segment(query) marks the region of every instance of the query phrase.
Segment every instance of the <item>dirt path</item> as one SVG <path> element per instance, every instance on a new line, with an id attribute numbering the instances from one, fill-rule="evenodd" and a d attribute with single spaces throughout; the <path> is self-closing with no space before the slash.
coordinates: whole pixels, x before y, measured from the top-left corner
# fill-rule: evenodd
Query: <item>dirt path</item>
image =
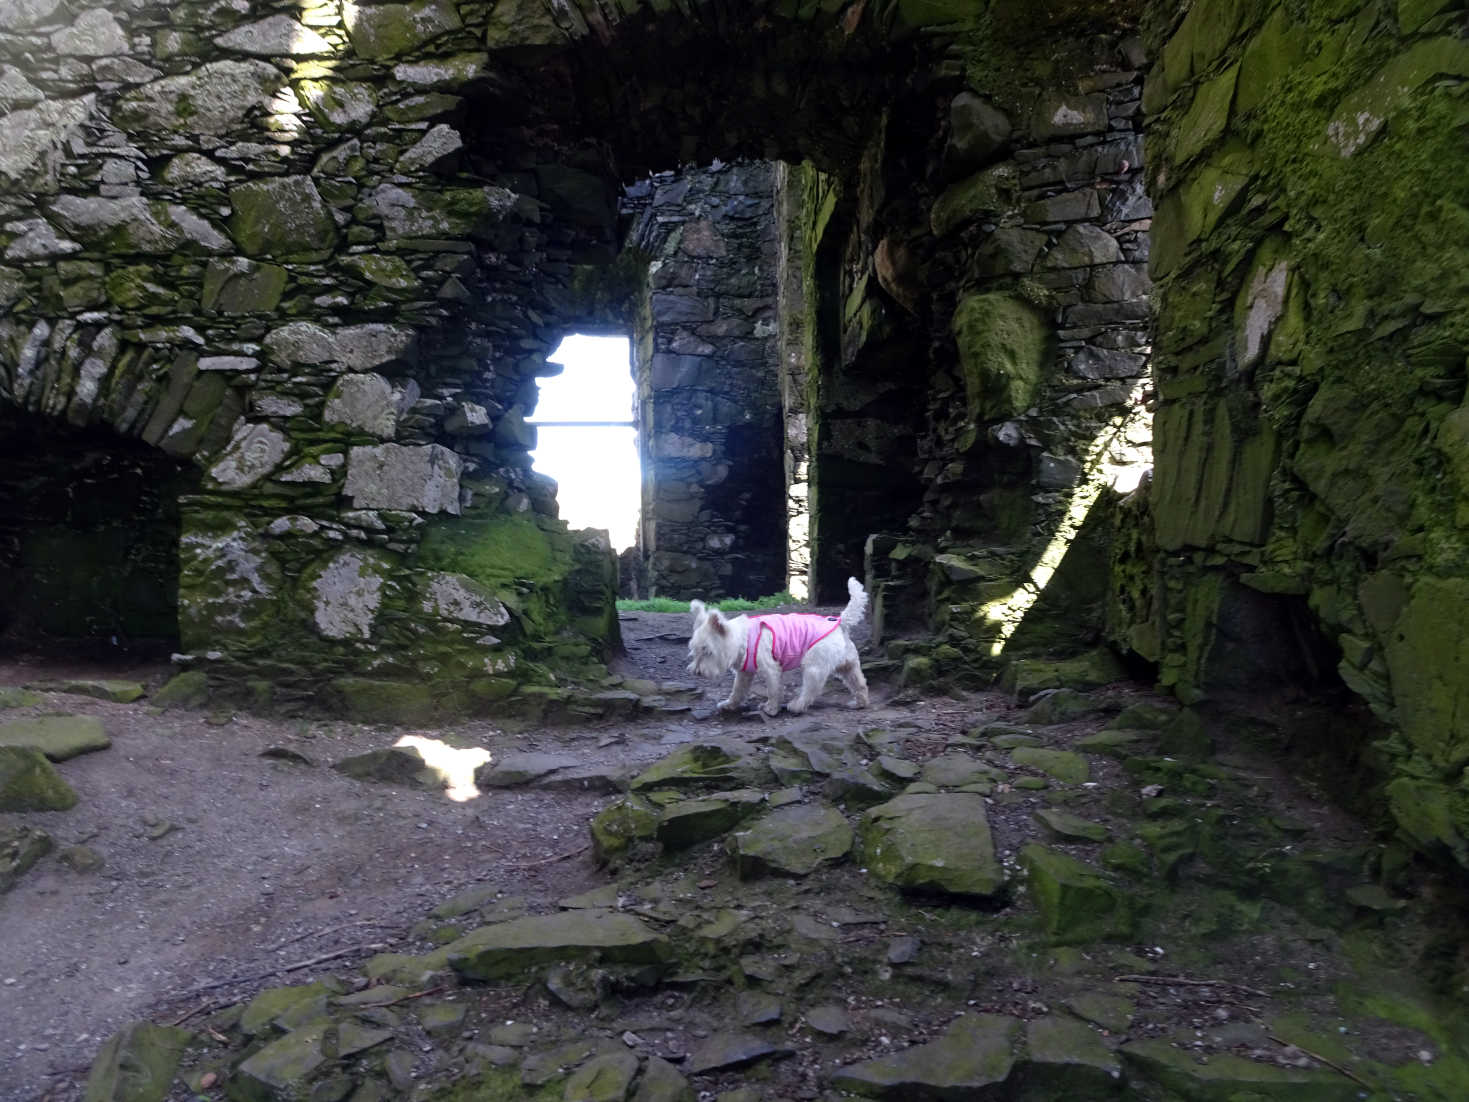
<path id="1" fill-rule="evenodd" d="M 113 746 L 60 764 L 61 773 L 82 798 L 76 809 L 61 813 L 0 815 L 0 825 L 30 824 L 51 834 L 55 849 L 0 900 L 0 1100 L 73 1097 L 100 1042 L 126 1022 L 272 983 L 270 979 L 211 986 L 354 947 L 395 946 L 434 904 L 469 886 L 489 885 L 536 907 L 606 882 L 584 850 L 587 821 L 608 799 L 582 791 L 493 790 L 459 803 L 439 793 L 355 781 L 327 767 L 343 758 L 392 745 L 407 728 L 171 711 L 45 692 L 41 704 L 0 713 L 0 721 L 57 712 L 101 717 Z M 725 721 L 711 715 L 718 685 L 691 712 L 584 728 L 552 728 L 509 734 L 488 723 L 469 723 L 424 733 L 455 747 L 568 752 L 611 763 L 650 761 L 701 733 L 764 729 L 768 722 L 752 716 Z M 628 654 L 614 665 L 622 675 L 661 681 L 685 678 L 686 616 L 631 613 L 622 615 Z M 65 676 L 131 678 L 156 686 L 170 673 L 166 666 L 11 660 L 0 664 L 0 687 Z M 56 858 L 65 848 L 84 845 L 104 860 L 100 871 L 80 873 Z M 821 714 L 858 720 L 839 705 L 841 689 L 833 682 Z M 284 750 L 303 756 L 309 764 L 261 756 Z"/>

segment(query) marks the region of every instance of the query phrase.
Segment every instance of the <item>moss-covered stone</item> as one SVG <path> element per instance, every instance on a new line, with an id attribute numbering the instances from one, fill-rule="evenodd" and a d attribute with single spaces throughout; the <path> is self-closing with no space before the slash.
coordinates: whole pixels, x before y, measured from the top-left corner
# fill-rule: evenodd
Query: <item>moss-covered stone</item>
<path id="1" fill-rule="evenodd" d="M 41 716 L 0 724 L 0 746 L 30 747 L 43 753 L 50 761 L 63 761 L 83 753 L 106 749 L 111 746 L 111 741 L 105 733 L 102 720 L 92 716 Z"/>
<path id="2" fill-rule="evenodd" d="M 26 826 L 0 826 L 0 894 L 10 890 L 19 878 L 52 849 L 53 842 L 50 836 L 43 831 Z"/>
<path id="3" fill-rule="evenodd" d="M 654 839 L 659 821 L 659 810 L 642 796 L 628 795 L 616 801 L 593 817 L 589 825 L 595 856 L 599 862 L 605 862 L 621 855 L 634 842 Z"/>
<path id="4" fill-rule="evenodd" d="M 769 875 L 804 876 L 823 864 L 839 860 L 847 854 L 853 843 L 853 831 L 843 815 L 834 808 L 818 804 L 795 804 L 775 810 L 730 837 L 728 845 L 741 878 Z"/>
<path id="5" fill-rule="evenodd" d="M 178 673 L 151 695 L 150 702 L 154 706 L 167 709 L 174 708 L 200 708 L 207 702 L 209 694 L 207 675 L 202 670 L 190 670 Z"/>
<path id="6" fill-rule="evenodd" d="M 1038 659 L 1018 659 L 1008 664 L 999 683 L 999 688 L 1025 702 L 1040 691 L 1056 688 L 1087 690 L 1098 688 L 1123 679 L 1127 675 L 1121 663 L 1110 650 L 1100 649 L 1075 658 L 1057 661 Z"/>
<path id="7" fill-rule="evenodd" d="M 1085 758 L 1078 753 L 1039 747 L 1023 747 L 1012 749 L 1010 756 L 1012 762 L 1016 765 L 1041 771 L 1051 777 L 1069 784 L 1082 784 L 1090 779 L 1090 770 Z"/>
<path id="8" fill-rule="evenodd" d="M 0 691 L 0 710 L 7 709 L 29 707 L 42 703 L 44 699 L 35 692 L 25 689 L 10 687 L 2 687 Z"/>
<path id="9" fill-rule="evenodd" d="M 685 848 L 722 835 L 759 809 L 764 802 L 764 794 L 758 790 L 749 789 L 713 794 L 705 798 L 678 802 L 665 808 L 660 815 L 656 833 L 659 842 L 670 849 Z"/>
<path id="10" fill-rule="evenodd" d="M 1029 887 L 1040 913 L 1043 931 L 1058 944 L 1077 944 L 1094 940 L 1126 939 L 1133 934 L 1136 910 L 1129 895 L 1091 866 L 1061 853 L 1036 844 L 1029 844 L 1021 852 L 1021 858 L 1027 870 Z"/>
<path id="11" fill-rule="evenodd" d="M 233 211 L 230 221 L 230 233 L 243 252 L 251 256 L 265 256 L 295 260 L 321 260 L 330 255 L 337 238 L 336 224 L 311 179 L 305 176 L 288 176 L 238 184 L 229 191 Z"/>
<path id="12" fill-rule="evenodd" d="M 986 814 L 984 796 L 970 793 L 935 794 L 907 793 L 865 812 L 859 830 L 861 858 L 874 876 L 907 890 L 937 892 L 991 899 L 999 897 L 1006 891 L 1007 877 L 996 856 Z"/>
<path id="13" fill-rule="evenodd" d="M 865 1096 L 901 1102 L 906 1099 L 982 1097 L 1009 1079 L 1014 1063 L 1014 1051 L 1021 1032 L 1021 1022 L 1010 1016 L 985 1014 L 960 1016 L 933 1042 L 913 1046 L 894 1055 L 841 1067 L 832 1077 L 833 1086 Z"/>
<path id="14" fill-rule="evenodd" d="M 514 975 L 544 963 L 572 961 L 596 958 L 614 964 L 661 965 L 672 956 L 668 941 L 630 914 L 589 909 L 520 919 L 476 929 L 443 949 L 450 966 L 463 977 L 484 981 Z"/>
<path id="15" fill-rule="evenodd" d="M 1021 299 L 998 293 L 971 295 L 961 300 L 955 311 L 952 328 L 958 349 L 969 417 L 984 422 L 1002 420 L 1017 415 L 1033 403 L 1051 358 L 1051 331 L 1040 311 Z"/>
<path id="16" fill-rule="evenodd" d="M 1056 838 L 1063 841 L 1076 841 L 1105 842 L 1110 836 L 1110 830 L 1102 824 L 1092 822 L 1070 813 L 1055 808 L 1045 808 L 1036 812 L 1034 818 Z"/>
<path id="17" fill-rule="evenodd" d="M 130 703 L 146 695 L 143 686 L 136 682 L 117 679 L 96 679 L 73 678 L 33 682 L 25 686 L 30 689 L 87 696 L 117 703 Z"/>
<path id="18" fill-rule="evenodd" d="M 1341 1074 L 1323 1069 L 1287 1067 L 1247 1059 L 1228 1053 L 1213 1053 L 1203 1064 L 1185 1049 L 1173 1046 L 1164 1038 L 1131 1041 L 1118 1050 L 1130 1075 L 1183 1097 L 1208 1102 L 1227 1102 L 1244 1097 L 1299 1102 L 1351 1102 L 1358 1097 L 1360 1088 Z"/>
<path id="19" fill-rule="evenodd" d="M 83 1097 L 86 1102 L 163 1102 L 171 1089 L 183 1050 L 194 1035 L 183 1029 L 138 1022 L 111 1036 L 92 1063 Z"/>
<path id="20" fill-rule="evenodd" d="M 26 747 L 0 746 L 0 811 L 8 812 L 68 810 L 79 802 L 77 795 L 40 751 Z"/>
<path id="21" fill-rule="evenodd" d="M 632 780 L 631 788 L 635 791 L 663 788 L 691 789 L 704 788 L 713 789 L 738 787 L 757 788 L 776 778 L 747 744 L 731 740 L 726 741 L 694 743 L 681 748 L 659 760 Z"/>

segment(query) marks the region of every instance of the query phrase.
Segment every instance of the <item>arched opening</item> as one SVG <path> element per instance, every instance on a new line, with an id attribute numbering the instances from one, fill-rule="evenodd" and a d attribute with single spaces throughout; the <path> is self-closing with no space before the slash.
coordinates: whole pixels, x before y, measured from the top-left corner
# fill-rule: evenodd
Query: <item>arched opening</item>
<path id="1" fill-rule="evenodd" d="M 594 528 L 607 531 L 613 548 L 620 553 L 636 545 L 641 477 L 634 412 L 636 399 L 627 337 L 572 334 L 562 340 L 548 360 L 563 366 L 559 374 L 538 378 L 539 397 L 535 415 L 527 422 L 537 427 L 537 443 L 531 454 L 535 470 L 556 480 L 559 515 L 574 529 Z"/>
<path id="2" fill-rule="evenodd" d="M 9 411 L 0 412 L 0 652 L 15 656 L 129 660 L 161 658 L 179 646 L 178 601 L 179 579 L 180 497 L 198 487 L 198 470 L 160 450 L 101 429 L 79 429 Z"/>

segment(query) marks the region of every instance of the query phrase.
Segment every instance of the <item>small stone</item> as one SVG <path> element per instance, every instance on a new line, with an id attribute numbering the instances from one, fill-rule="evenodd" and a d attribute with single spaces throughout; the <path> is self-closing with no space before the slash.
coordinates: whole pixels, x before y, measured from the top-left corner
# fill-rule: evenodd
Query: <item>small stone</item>
<path id="1" fill-rule="evenodd" d="M 741 1025 L 752 1026 L 772 1023 L 780 1020 L 782 1013 L 782 1004 L 780 999 L 774 995 L 757 991 L 742 991 L 736 995 L 736 1017 Z"/>
<path id="2" fill-rule="evenodd" d="M 905 935 L 892 938 L 886 952 L 886 958 L 889 963 L 898 965 L 910 963 L 916 959 L 921 948 L 921 940 L 914 936 Z"/>
<path id="3" fill-rule="evenodd" d="M 825 1004 L 808 1009 L 804 1015 L 807 1024 L 815 1031 L 829 1036 L 838 1036 L 851 1030 L 851 1020 L 844 1007 L 836 1004 Z"/>
<path id="4" fill-rule="evenodd" d="M 690 1055 L 688 1066 L 691 1073 L 700 1074 L 712 1071 L 739 1068 L 767 1059 L 778 1059 L 794 1055 L 793 1050 L 751 1035 L 732 1032 L 719 1032 L 712 1035 L 695 1048 Z"/>

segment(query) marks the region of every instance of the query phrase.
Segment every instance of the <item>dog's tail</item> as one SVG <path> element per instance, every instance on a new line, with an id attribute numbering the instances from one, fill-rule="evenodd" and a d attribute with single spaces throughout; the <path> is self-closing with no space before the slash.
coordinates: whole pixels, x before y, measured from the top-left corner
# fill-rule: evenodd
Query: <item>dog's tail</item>
<path id="1" fill-rule="evenodd" d="M 861 624 L 864 620 L 868 605 L 868 595 L 859 581 L 854 577 L 850 577 L 848 581 L 849 602 L 840 615 L 839 619 L 844 630 L 849 632 Z"/>

